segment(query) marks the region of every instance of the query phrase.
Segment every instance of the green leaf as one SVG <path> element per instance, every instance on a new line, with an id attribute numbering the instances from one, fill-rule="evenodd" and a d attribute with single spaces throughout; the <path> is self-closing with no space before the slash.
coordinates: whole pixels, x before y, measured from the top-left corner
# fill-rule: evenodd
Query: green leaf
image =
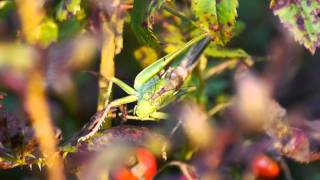
<path id="1" fill-rule="evenodd" d="M 36 28 L 34 33 L 35 33 L 36 38 L 39 43 L 40 44 L 45 47 L 51 44 L 51 43 L 56 41 L 58 37 L 58 27 L 56 23 L 52 20 L 50 19 L 48 19 L 43 22 Z"/>
<path id="2" fill-rule="evenodd" d="M 57 11 L 56 13 L 56 17 L 58 21 L 65 21 L 67 18 L 68 12 L 65 8 L 65 4 L 64 1 L 61 1 L 58 5 Z"/>
<path id="3" fill-rule="evenodd" d="M 74 18 L 69 19 L 65 21 L 60 24 L 59 25 L 60 32 L 59 33 L 59 40 L 62 40 L 73 37 L 73 36 L 77 35 L 77 34 L 81 29 L 79 22 L 73 17 Z"/>
<path id="4" fill-rule="evenodd" d="M 238 5 L 238 0 L 192 0 L 191 8 L 197 18 L 197 22 L 203 30 L 211 34 L 215 43 L 220 45 L 224 45 L 232 38 L 233 34 L 233 30 L 235 25 L 235 21 L 237 16 L 237 11 L 236 9 Z"/>
<path id="5" fill-rule="evenodd" d="M 219 27 L 221 34 L 221 39 L 223 43 L 224 44 L 225 44 L 231 39 L 233 35 L 232 33 L 235 25 L 237 14 L 237 9 L 236 11 L 238 4 L 238 0 L 217 0 L 217 8 Z"/>
<path id="6" fill-rule="evenodd" d="M 192 10 L 197 18 L 197 21 L 202 29 L 208 32 L 213 31 L 213 29 L 218 28 L 218 21 L 216 7 L 216 0 L 192 0 L 191 6 Z"/>
<path id="7" fill-rule="evenodd" d="M 246 58 L 250 56 L 243 50 L 241 49 L 230 49 L 215 45 L 211 43 L 207 48 L 204 53 L 209 56 L 216 58 Z"/>
<path id="8" fill-rule="evenodd" d="M 81 14 L 82 11 L 81 6 L 81 0 L 66 0 L 68 1 L 62 0 L 58 5 L 56 15 L 57 20 L 62 21 L 64 21 L 68 19 L 68 14 L 77 15 Z"/>
<path id="9" fill-rule="evenodd" d="M 147 14 L 148 18 L 148 25 L 152 26 L 154 23 L 154 16 L 155 12 L 161 8 L 168 0 L 151 0 L 151 1 L 148 6 Z"/>
<path id="10" fill-rule="evenodd" d="M 72 146 L 68 144 L 66 146 L 65 144 L 62 148 L 61 146 L 61 150 L 63 153 L 63 157 L 65 158 L 69 153 L 73 153 L 77 152 L 77 148 L 74 146 Z"/>
<path id="11" fill-rule="evenodd" d="M 80 13 L 81 7 L 80 8 L 81 0 L 70 0 L 66 7 L 68 8 L 66 9 L 74 15 L 78 13 L 79 11 Z"/>
<path id="12" fill-rule="evenodd" d="M 15 8 L 15 6 L 14 1 L 10 0 L 3 0 L 5 1 L 1 1 L 0 4 L 0 17 L 3 17 L 7 15 L 9 11 Z"/>
<path id="13" fill-rule="evenodd" d="M 165 0 L 151 0 L 151 1 L 148 7 L 148 14 L 151 15 L 157 10 L 161 8 L 161 6 L 167 1 Z"/>
<path id="14" fill-rule="evenodd" d="M 279 17 L 281 22 L 289 31 L 300 44 L 302 44 L 314 55 L 316 48 L 320 46 L 320 1 L 316 0 L 300 0 L 298 1 L 271 1 L 271 7 L 275 15 Z"/>
<path id="15" fill-rule="evenodd" d="M 242 21 L 237 21 L 233 30 L 233 37 L 237 36 L 242 33 L 245 29 L 246 28 L 246 24 Z"/>
<path id="16" fill-rule="evenodd" d="M 148 45 L 153 47 L 157 47 L 159 46 L 159 42 L 154 34 L 150 28 L 145 21 L 147 19 L 148 13 L 149 0 L 135 0 L 133 5 L 133 9 L 131 13 L 131 27 L 137 38 L 140 42 Z"/>

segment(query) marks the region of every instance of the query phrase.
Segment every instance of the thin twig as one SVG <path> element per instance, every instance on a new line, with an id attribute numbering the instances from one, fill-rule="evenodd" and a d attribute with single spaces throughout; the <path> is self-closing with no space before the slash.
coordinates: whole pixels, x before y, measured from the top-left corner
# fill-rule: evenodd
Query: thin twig
<path id="1" fill-rule="evenodd" d="M 167 155 L 166 150 L 169 143 L 170 139 L 172 139 L 173 136 L 178 129 L 182 124 L 182 121 L 180 120 L 179 119 L 177 123 L 171 131 L 167 140 L 164 144 L 161 149 L 162 154 L 162 158 L 166 161 L 167 159 Z"/>
<path id="2" fill-rule="evenodd" d="M 232 59 L 230 60 L 229 60 L 225 62 L 219 64 L 213 67 L 208 70 L 207 71 L 205 74 L 204 79 L 207 80 L 221 73 L 225 70 L 229 68 L 231 68 L 237 64 L 238 63 L 238 59 Z"/>
<path id="3" fill-rule="evenodd" d="M 168 167 L 171 166 L 176 166 L 180 169 L 182 173 L 185 177 L 188 180 L 193 180 L 195 179 L 191 173 L 190 172 L 192 169 L 193 173 L 194 174 L 195 174 L 195 170 L 193 166 L 190 165 L 183 162 L 177 161 L 172 161 L 165 165 L 160 169 L 159 169 L 157 173 L 161 172 L 162 171 Z"/>
<path id="4" fill-rule="evenodd" d="M 285 176 L 287 180 L 293 180 L 293 178 L 291 174 L 290 170 L 287 164 L 282 157 L 280 160 L 280 165 L 284 172 Z"/>
<path id="5" fill-rule="evenodd" d="M 230 106 L 231 105 L 233 104 L 230 102 L 225 102 L 227 103 L 222 103 L 218 104 L 209 110 L 208 113 L 209 116 L 213 116 L 220 111 Z"/>

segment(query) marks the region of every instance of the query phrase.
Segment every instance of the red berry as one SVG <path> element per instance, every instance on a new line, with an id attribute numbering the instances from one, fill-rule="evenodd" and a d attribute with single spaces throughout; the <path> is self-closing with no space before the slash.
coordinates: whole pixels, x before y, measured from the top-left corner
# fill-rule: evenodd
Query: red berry
<path id="1" fill-rule="evenodd" d="M 142 148 L 138 148 L 136 151 L 137 156 L 139 163 L 141 163 L 145 166 L 146 170 L 145 171 L 145 179 L 147 180 L 151 180 L 156 173 L 157 172 L 157 168 L 156 159 L 154 155 L 150 152 L 147 150 Z"/>
<path id="2" fill-rule="evenodd" d="M 142 173 L 145 180 L 152 180 L 153 176 L 156 174 L 157 170 L 156 158 L 155 157 L 152 153 L 147 150 L 143 148 L 137 148 L 135 149 L 135 153 L 137 160 L 137 164 L 133 166 L 135 167 L 129 168 L 125 167 L 118 170 L 114 174 L 114 176 L 115 180 L 136 180 L 140 179 L 140 177 L 136 175 Z M 132 170 L 136 167 L 141 168 L 137 170 L 140 172 L 135 172 L 138 174 L 135 174 L 134 170 Z"/>
<path id="3" fill-rule="evenodd" d="M 114 179 L 117 180 L 137 180 L 139 179 L 135 176 L 134 175 L 128 168 L 122 168 L 118 170 L 117 171 L 114 175 Z"/>
<path id="4" fill-rule="evenodd" d="M 278 163 L 273 160 L 267 156 L 263 154 L 259 154 L 261 155 L 256 156 L 252 162 L 252 170 L 254 174 L 258 177 L 265 178 L 274 178 L 280 175 L 280 169 Z"/>

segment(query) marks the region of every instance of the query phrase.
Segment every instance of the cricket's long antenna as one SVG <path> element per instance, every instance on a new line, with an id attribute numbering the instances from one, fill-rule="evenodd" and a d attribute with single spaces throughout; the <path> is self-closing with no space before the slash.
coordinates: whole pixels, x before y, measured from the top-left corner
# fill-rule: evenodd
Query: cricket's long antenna
<path id="1" fill-rule="evenodd" d="M 109 82 L 109 80 L 100 73 L 98 72 L 88 70 L 84 70 L 80 72 L 82 72 L 87 73 L 96 77 L 100 80 L 100 79 L 104 81 Z"/>
<path id="2" fill-rule="evenodd" d="M 195 64 L 198 59 L 206 47 L 210 42 L 211 41 L 211 37 L 210 36 L 206 36 L 205 39 L 202 40 L 195 45 L 190 48 L 192 49 L 190 49 L 185 57 L 185 60 L 183 61 L 187 61 L 187 67 L 192 66 L 190 65 Z"/>

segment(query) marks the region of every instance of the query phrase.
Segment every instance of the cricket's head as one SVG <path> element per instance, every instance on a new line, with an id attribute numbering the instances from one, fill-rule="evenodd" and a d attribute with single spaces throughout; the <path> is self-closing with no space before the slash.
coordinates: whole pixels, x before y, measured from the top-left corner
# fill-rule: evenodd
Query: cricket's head
<path id="1" fill-rule="evenodd" d="M 150 116 L 150 114 L 151 114 L 157 110 L 157 106 L 156 106 L 152 103 L 150 101 L 144 100 L 139 100 L 135 108 L 135 113 L 138 117 L 145 118 Z"/>

